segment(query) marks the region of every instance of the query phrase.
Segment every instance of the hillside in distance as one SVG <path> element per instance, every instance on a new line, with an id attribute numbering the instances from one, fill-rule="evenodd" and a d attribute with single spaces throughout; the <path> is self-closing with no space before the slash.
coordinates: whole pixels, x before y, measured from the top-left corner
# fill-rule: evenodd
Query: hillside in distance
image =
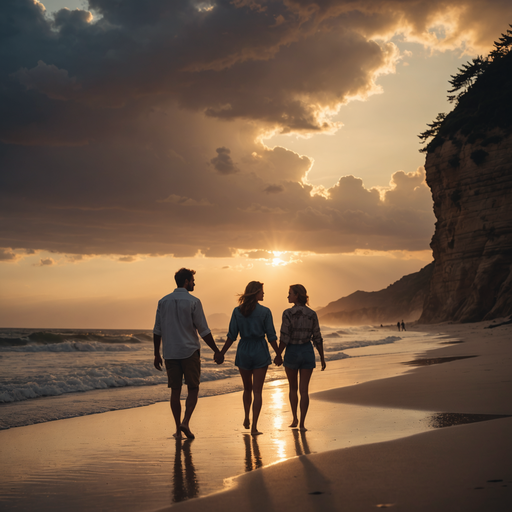
<path id="1" fill-rule="evenodd" d="M 336 301 L 329 303 L 326 307 L 316 310 L 321 324 L 334 326 L 349 325 L 360 325 L 394 323 L 402 320 L 409 323 L 418 320 L 422 313 L 424 301 L 429 289 L 434 263 L 430 263 L 418 272 L 404 276 L 399 280 L 382 290 L 373 292 L 357 291 Z"/>

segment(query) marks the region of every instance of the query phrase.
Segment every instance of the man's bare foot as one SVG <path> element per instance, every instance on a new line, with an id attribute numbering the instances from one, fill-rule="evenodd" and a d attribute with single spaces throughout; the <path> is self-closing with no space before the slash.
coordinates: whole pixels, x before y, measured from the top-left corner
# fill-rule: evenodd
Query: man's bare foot
<path id="1" fill-rule="evenodd" d="M 173 434 L 173 437 L 177 440 L 181 440 L 182 438 L 181 433 L 182 432 L 178 431 L 177 432 Z"/>
<path id="2" fill-rule="evenodd" d="M 251 435 L 254 436 L 260 435 L 264 433 L 257 430 L 251 430 Z"/>
<path id="3" fill-rule="evenodd" d="M 301 426 L 300 428 L 299 426 L 299 431 L 304 432 L 308 431 L 306 430 L 308 429 L 303 426 Z"/>
<path id="4" fill-rule="evenodd" d="M 294 419 L 290 425 L 288 426 L 292 428 L 293 428 L 297 427 L 298 423 L 298 419 Z"/>
<path id="5" fill-rule="evenodd" d="M 194 439 L 195 437 L 195 436 L 190 430 L 188 426 L 182 424 L 181 426 L 180 424 L 180 431 L 184 433 L 188 439 Z"/>
<path id="6" fill-rule="evenodd" d="M 249 429 L 250 427 L 250 421 L 249 419 L 245 419 L 243 423 L 244 428 Z"/>

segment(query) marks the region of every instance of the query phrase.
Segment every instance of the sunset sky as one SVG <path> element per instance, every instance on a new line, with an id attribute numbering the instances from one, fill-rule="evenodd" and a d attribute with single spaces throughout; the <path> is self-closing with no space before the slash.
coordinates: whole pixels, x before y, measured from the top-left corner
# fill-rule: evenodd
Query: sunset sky
<path id="1" fill-rule="evenodd" d="M 424 181 L 424 159 L 417 136 L 438 114 L 452 109 L 446 100 L 449 76 L 475 55 L 485 55 L 512 21 L 511 0 L 204 0 L 45 0 L 3 0 L 0 4 L 0 167 L 1 174 L 0 327 L 69 328 L 152 328 L 157 300 L 174 288 L 173 274 L 181 265 L 197 270 L 195 295 L 202 299 L 206 314 L 229 313 L 248 280 L 265 282 L 265 304 L 272 309 L 278 327 L 289 285 L 299 282 L 307 286 L 314 309 L 355 291 L 382 289 L 406 274 L 417 271 L 432 260 L 429 244 L 435 226 L 430 192 Z"/>

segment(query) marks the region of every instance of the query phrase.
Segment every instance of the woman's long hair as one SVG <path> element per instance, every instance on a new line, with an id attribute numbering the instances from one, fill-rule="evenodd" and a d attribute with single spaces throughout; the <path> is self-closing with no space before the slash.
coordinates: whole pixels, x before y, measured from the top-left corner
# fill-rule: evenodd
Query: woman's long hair
<path id="1" fill-rule="evenodd" d="M 294 285 L 290 285 L 290 289 L 298 296 L 298 300 L 300 304 L 304 306 L 309 304 L 309 297 L 308 297 L 306 288 L 302 285 L 300 284 L 296 284 Z"/>
<path id="2" fill-rule="evenodd" d="M 243 294 L 239 296 L 239 307 L 240 311 L 244 317 L 248 317 L 254 310 L 258 301 L 257 302 L 257 297 L 264 284 L 256 281 L 251 281 L 247 285 Z"/>

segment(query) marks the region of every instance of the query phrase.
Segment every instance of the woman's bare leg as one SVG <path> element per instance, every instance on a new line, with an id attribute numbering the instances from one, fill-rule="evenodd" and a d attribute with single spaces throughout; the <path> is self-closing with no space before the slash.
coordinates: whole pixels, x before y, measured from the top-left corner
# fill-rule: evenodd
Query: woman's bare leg
<path id="1" fill-rule="evenodd" d="M 252 411 L 253 413 L 253 419 L 251 431 L 251 435 L 258 435 L 262 433 L 257 430 L 257 424 L 261 410 L 262 406 L 262 391 L 265 378 L 268 366 L 264 366 L 266 367 L 255 369 L 253 371 L 253 389 L 254 399 Z"/>
<path id="2" fill-rule="evenodd" d="M 299 388 L 301 397 L 300 398 L 300 420 L 299 429 L 302 431 L 306 431 L 305 424 L 305 420 L 309 406 L 309 383 L 314 369 L 300 369 L 300 381 Z"/>
<path id="3" fill-rule="evenodd" d="M 290 427 L 297 427 L 298 423 L 297 409 L 298 407 L 298 370 L 285 367 L 285 369 L 289 384 L 289 399 L 293 418 Z"/>
<path id="4" fill-rule="evenodd" d="M 244 414 L 245 414 L 243 425 L 246 429 L 250 429 L 250 420 L 249 415 L 252 401 L 253 381 L 253 370 L 245 370 L 239 368 L 239 370 L 243 383 L 244 388 L 243 395 Z"/>

